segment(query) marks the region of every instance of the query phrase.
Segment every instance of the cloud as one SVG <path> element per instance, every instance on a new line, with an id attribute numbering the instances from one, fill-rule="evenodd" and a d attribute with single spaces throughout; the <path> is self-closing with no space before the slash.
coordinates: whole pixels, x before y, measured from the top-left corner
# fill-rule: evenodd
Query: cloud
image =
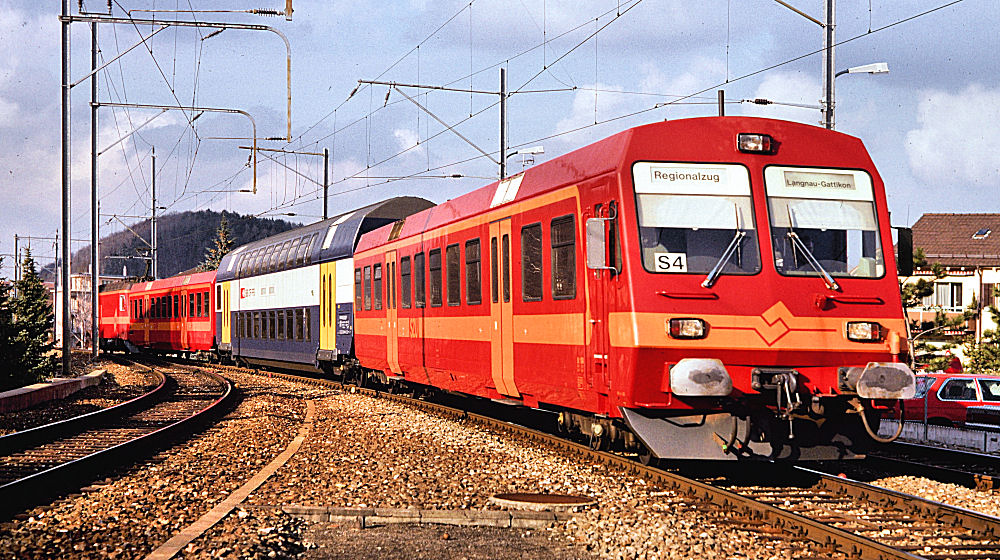
<path id="1" fill-rule="evenodd" d="M 423 148 L 419 143 L 419 138 L 417 132 L 407 128 L 401 128 L 393 130 L 393 135 L 397 142 L 400 151 L 406 150 L 406 155 L 410 156 L 417 155 L 421 155 L 425 152 Z"/>
<path id="2" fill-rule="evenodd" d="M 914 176 L 929 184 L 960 184 L 987 185 L 994 189 L 1000 175 L 1000 152 L 996 148 L 996 138 L 1000 136 L 1000 88 L 990 89 L 973 83 L 960 92 L 929 90 L 921 92 L 922 99 L 917 108 L 917 117 L 920 127 L 906 132 L 906 150 Z"/>

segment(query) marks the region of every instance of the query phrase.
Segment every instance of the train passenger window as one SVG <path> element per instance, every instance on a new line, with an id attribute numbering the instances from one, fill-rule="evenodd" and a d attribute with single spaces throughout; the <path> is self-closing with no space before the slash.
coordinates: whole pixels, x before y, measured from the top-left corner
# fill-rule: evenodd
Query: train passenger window
<path id="1" fill-rule="evenodd" d="M 542 229 L 541 224 L 532 224 L 521 229 L 522 290 L 523 301 L 538 301 L 542 299 Z"/>
<path id="2" fill-rule="evenodd" d="M 286 266 L 288 252 L 291 244 L 291 240 L 289 240 L 280 245 L 280 248 L 277 253 L 276 270 L 283 270 L 287 268 L 287 264 Z"/>
<path id="3" fill-rule="evenodd" d="M 304 259 L 304 264 L 310 264 L 312 260 L 312 253 L 318 239 L 318 233 L 314 233 L 311 237 L 308 246 Z"/>
<path id="4" fill-rule="evenodd" d="M 270 338 L 269 327 L 269 313 L 266 311 L 261 311 L 261 338 L 266 339 Z"/>
<path id="5" fill-rule="evenodd" d="M 311 341 L 311 308 L 303 308 L 303 319 L 302 323 L 303 335 L 303 341 Z"/>
<path id="6" fill-rule="evenodd" d="M 196 302 L 197 300 L 195 311 L 195 315 L 193 316 L 201 316 L 202 300 L 202 295 L 199 291 L 196 296 Z"/>
<path id="7" fill-rule="evenodd" d="M 180 317 L 179 300 L 179 296 L 174 294 L 173 299 L 173 313 L 174 317 Z"/>
<path id="8" fill-rule="evenodd" d="M 216 289 L 216 304 L 215 311 L 222 311 L 222 286 L 217 284 Z"/>
<path id="9" fill-rule="evenodd" d="M 375 264 L 373 272 L 374 280 L 374 309 L 379 311 L 382 307 L 382 264 Z"/>
<path id="10" fill-rule="evenodd" d="M 481 270 L 480 241 L 477 237 L 476 239 L 468 240 L 465 244 L 466 268 L 466 298 L 468 304 L 480 304 L 482 299 L 481 294 Z"/>
<path id="11" fill-rule="evenodd" d="M 446 249 L 447 281 L 447 300 L 449 306 L 455 306 L 460 305 L 461 301 L 460 249 L 458 244 L 450 244 Z"/>
<path id="12" fill-rule="evenodd" d="M 294 310 L 294 315 L 295 319 L 294 323 L 295 327 L 295 340 L 299 341 L 303 341 L 303 310 L 300 308 Z"/>
<path id="13" fill-rule="evenodd" d="M 420 308 L 425 307 L 425 258 L 424 253 L 420 252 L 415 254 L 413 259 L 414 277 L 414 306 Z"/>
<path id="14" fill-rule="evenodd" d="M 290 243 L 285 261 L 284 268 L 288 269 L 293 267 L 295 263 L 295 259 L 299 242 L 299 238 L 297 238 L 290 241 Z"/>
<path id="15" fill-rule="evenodd" d="M 296 263 L 297 265 L 301 265 L 305 263 L 305 256 L 309 246 L 310 237 L 304 237 L 300 239 L 299 246 L 297 254 Z"/>
<path id="16" fill-rule="evenodd" d="M 195 299 L 192 294 L 188 294 L 187 298 L 188 300 L 188 317 L 192 317 L 196 316 L 195 307 Z"/>
<path id="17" fill-rule="evenodd" d="M 205 317 L 209 317 L 210 313 L 210 291 L 206 290 L 203 293 L 203 305 L 202 314 L 199 316 Z"/>
<path id="18" fill-rule="evenodd" d="M 510 302 L 510 243 L 508 234 L 503 234 L 501 243 L 502 261 L 502 288 L 503 302 Z"/>
<path id="19" fill-rule="evenodd" d="M 364 310 L 371 310 L 372 292 L 372 274 L 370 265 L 369 266 L 364 267 Z"/>
<path id="20" fill-rule="evenodd" d="M 360 268 L 355 268 L 354 275 L 354 288 L 355 300 L 354 304 L 355 310 L 362 309 L 362 273 Z"/>
<path id="21" fill-rule="evenodd" d="M 411 308 L 412 295 L 411 282 L 411 258 L 407 256 L 401 258 L 400 262 L 401 284 L 401 292 L 402 308 Z"/>
<path id="22" fill-rule="evenodd" d="M 289 309 L 285 310 L 286 320 L 286 333 L 285 338 L 288 340 L 294 340 L 294 314 L 293 310 Z"/>
<path id="23" fill-rule="evenodd" d="M 278 310 L 276 320 L 276 334 L 278 340 L 285 340 L 285 328 L 286 330 L 285 321 L 285 310 Z"/>
<path id="24" fill-rule="evenodd" d="M 261 327 L 261 321 L 260 312 L 256 311 L 252 313 L 253 319 L 253 329 L 252 338 L 256 339 L 260 339 Z"/>
<path id="25" fill-rule="evenodd" d="M 499 280 L 498 247 L 497 238 L 493 237 L 491 240 L 490 259 L 491 275 L 491 300 L 494 304 L 498 302 L 498 294 Z"/>
<path id="26" fill-rule="evenodd" d="M 430 280 L 430 305 L 436 307 L 442 305 L 442 282 L 441 259 L 441 249 L 434 249 L 429 252 L 429 260 L 428 264 Z"/>
<path id="27" fill-rule="evenodd" d="M 267 273 L 271 271 L 270 264 L 271 266 L 272 255 L 275 250 L 275 246 L 269 245 L 263 250 L 260 269 L 260 273 Z"/>
<path id="28" fill-rule="evenodd" d="M 268 328 L 269 338 L 273 340 L 277 338 L 276 327 L 276 311 L 268 311 Z"/>
<path id="29" fill-rule="evenodd" d="M 575 222 L 572 214 L 552 219 L 550 231 L 551 240 L 552 288 L 553 299 L 575 299 L 576 276 L 575 253 Z"/>

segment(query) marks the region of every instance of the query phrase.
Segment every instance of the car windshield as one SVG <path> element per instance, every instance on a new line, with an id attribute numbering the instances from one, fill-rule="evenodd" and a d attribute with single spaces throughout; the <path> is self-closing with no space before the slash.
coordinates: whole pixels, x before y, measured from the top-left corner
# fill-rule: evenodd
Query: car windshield
<path id="1" fill-rule="evenodd" d="M 748 171 L 740 165 L 713 165 L 639 162 L 633 165 L 642 263 L 647 271 L 659 273 L 708 273 L 719 266 L 721 274 L 750 274 L 760 270 L 760 261 L 756 231 L 754 224 Z"/>
<path id="2" fill-rule="evenodd" d="M 984 401 L 991 402 L 1000 402 L 1000 379 L 982 379 L 979 381 Z"/>
<path id="3" fill-rule="evenodd" d="M 832 276 L 870 278 L 879 278 L 885 274 L 885 266 L 877 224 L 871 177 L 862 170 L 796 168 L 772 166 L 764 170 L 776 267 L 781 274 L 815 276 L 823 274 L 818 268 Z"/>

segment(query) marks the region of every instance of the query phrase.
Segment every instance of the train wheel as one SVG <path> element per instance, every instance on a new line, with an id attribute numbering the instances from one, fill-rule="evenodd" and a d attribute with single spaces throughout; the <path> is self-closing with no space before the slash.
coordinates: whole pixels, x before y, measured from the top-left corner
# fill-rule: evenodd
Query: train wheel
<path id="1" fill-rule="evenodd" d="M 657 458 L 648 447 L 642 444 L 638 456 L 640 463 L 646 466 L 657 468 L 661 462 L 661 459 Z"/>

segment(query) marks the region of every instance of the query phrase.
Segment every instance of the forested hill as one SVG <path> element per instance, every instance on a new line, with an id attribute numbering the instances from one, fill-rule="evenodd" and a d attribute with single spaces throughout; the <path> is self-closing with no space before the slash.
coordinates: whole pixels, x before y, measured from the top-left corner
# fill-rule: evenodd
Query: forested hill
<path id="1" fill-rule="evenodd" d="M 167 277 L 193 268 L 204 262 L 207 249 L 213 245 L 222 216 L 226 217 L 234 243 L 233 248 L 291 229 L 299 225 L 283 220 L 245 216 L 234 213 L 204 210 L 165 214 L 157 219 L 158 237 L 159 277 Z M 101 238 L 100 250 L 101 274 L 121 275 L 123 265 L 127 270 L 127 276 L 141 276 L 146 272 L 147 261 L 136 258 L 129 259 L 107 258 L 112 255 L 134 257 L 148 254 L 148 245 L 127 229 Z M 72 272 L 88 272 L 90 264 L 90 246 L 73 253 Z M 150 237 L 150 220 L 129 225 L 133 231 L 147 241 Z"/>

